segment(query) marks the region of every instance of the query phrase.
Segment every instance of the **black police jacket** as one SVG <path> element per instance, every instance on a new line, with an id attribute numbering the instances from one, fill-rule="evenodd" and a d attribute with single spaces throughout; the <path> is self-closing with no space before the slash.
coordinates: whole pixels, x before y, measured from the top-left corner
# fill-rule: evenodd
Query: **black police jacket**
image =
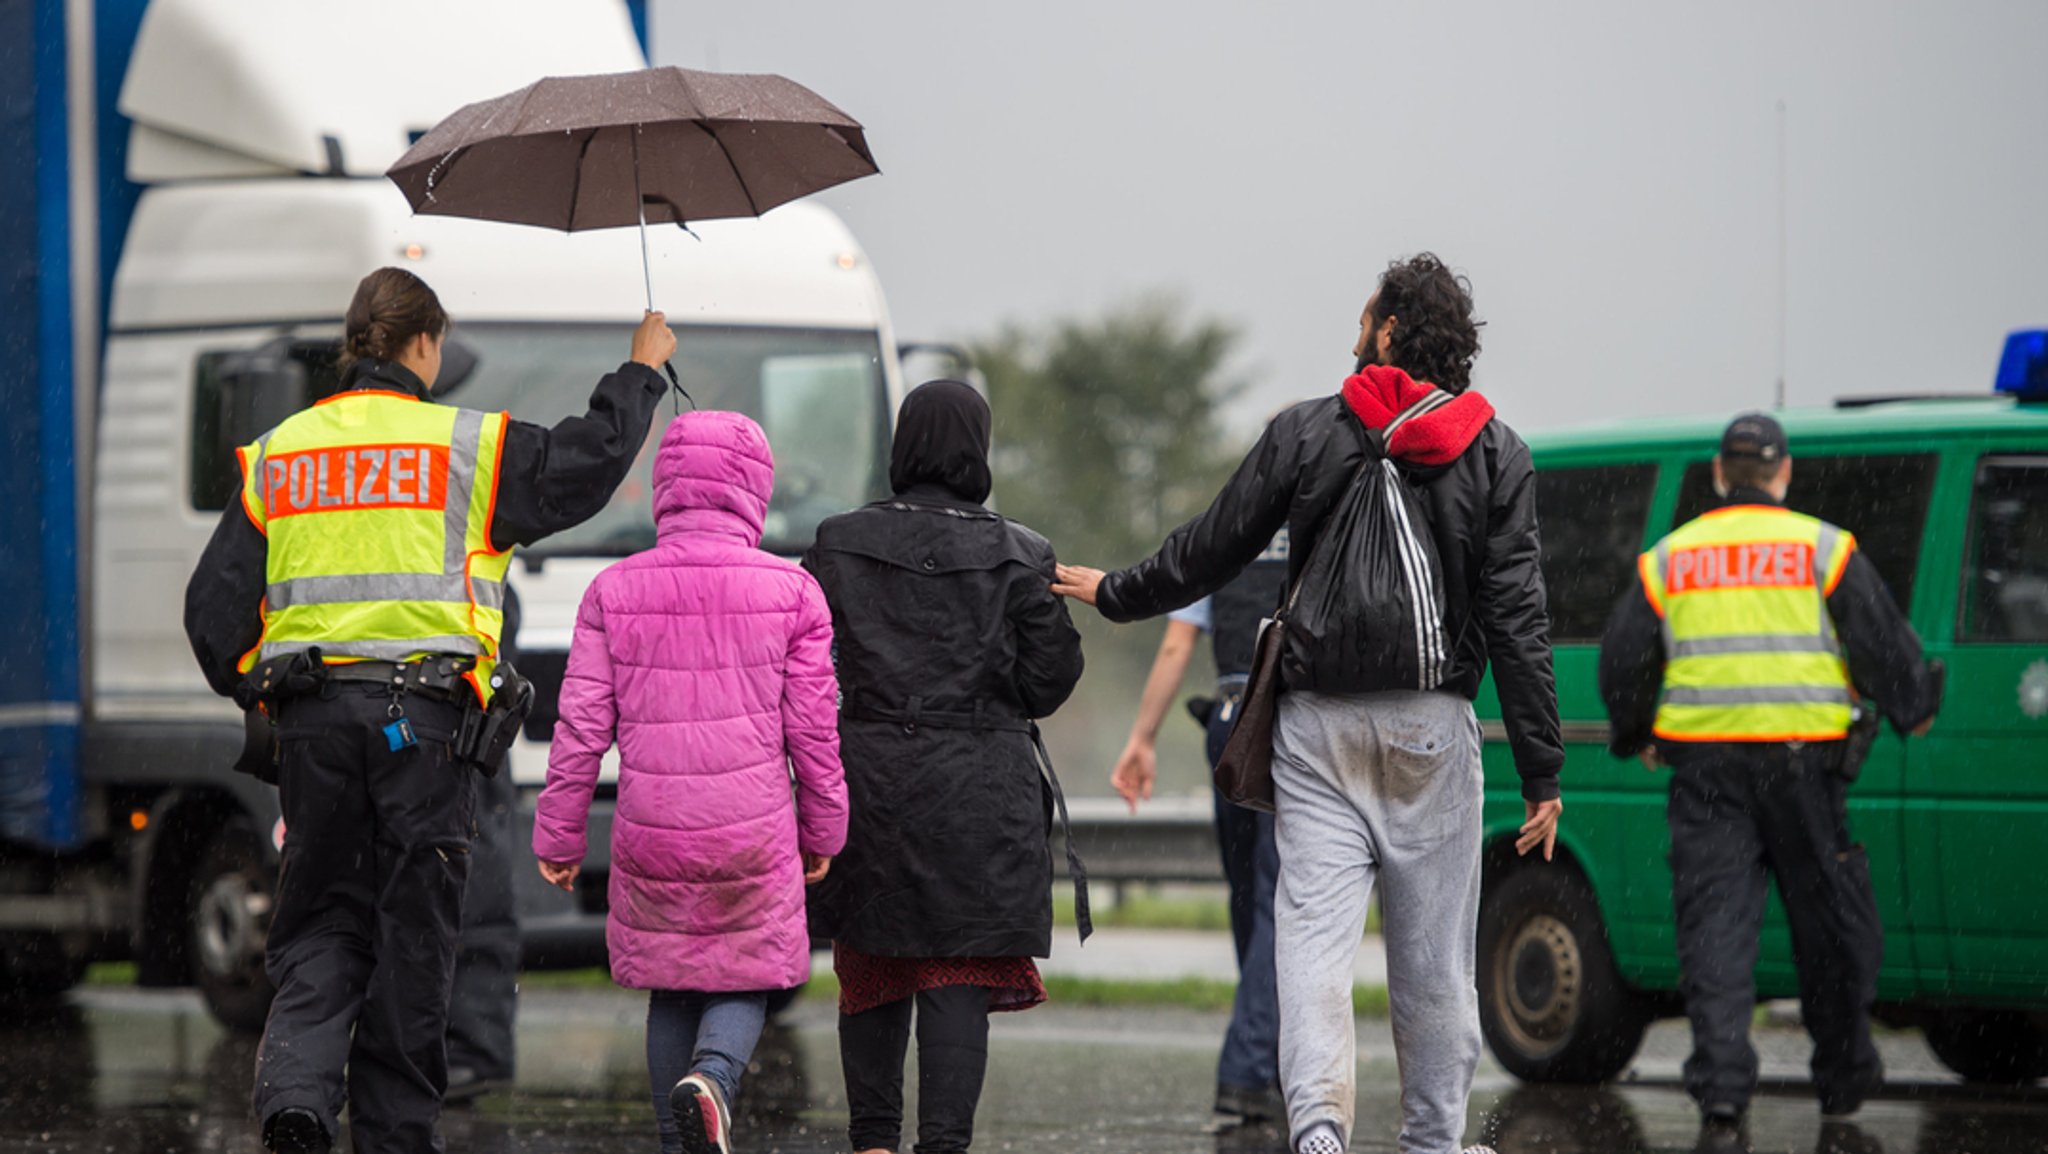
<path id="1" fill-rule="evenodd" d="M 1939 704 L 1939 684 L 1924 660 L 1919 638 L 1896 604 L 1876 567 L 1858 550 L 1853 552 L 1826 604 L 1843 647 L 1852 685 L 1866 699 L 1874 701 L 1899 732 L 1907 733 L 1934 714 Z M 1599 665 L 1599 687 L 1610 721 L 1610 752 L 1617 757 L 1631 757 L 1655 742 L 1653 728 L 1662 690 L 1666 658 L 1661 619 L 1650 605 L 1639 573 L 1611 612 L 1603 632 Z M 1737 488 L 1724 504 L 1779 505 L 1778 501 L 1758 489 Z"/>
<path id="2" fill-rule="evenodd" d="M 1399 461 L 1426 509 L 1443 566 L 1446 632 L 1454 641 L 1454 655 L 1442 689 L 1473 698 L 1491 662 L 1524 798 L 1537 802 L 1559 796 L 1558 774 L 1563 762 L 1537 530 L 1534 476 L 1527 447 L 1511 429 L 1496 419 L 1489 421 L 1448 465 L 1421 468 Z M 1112 621 L 1130 621 L 1171 611 L 1218 589 L 1256 558 L 1283 525 L 1290 531 L 1289 581 L 1296 577 L 1312 551 L 1322 522 L 1349 485 L 1366 452 L 1360 425 L 1340 395 L 1295 404 L 1275 418 L 1207 511 L 1171 533 L 1153 557 L 1105 577 L 1098 591 L 1097 606 Z"/>
<path id="3" fill-rule="evenodd" d="M 513 419 L 507 425 L 490 536 L 493 547 L 501 550 L 532 543 L 582 522 L 600 511 L 626 476 L 649 431 L 655 407 L 668 386 L 658 371 L 629 361 L 597 383 L 586 414 L 568 417 L 550 429 Z M 187 587 L 184 620 L 188 639 L 211 688 L 226 697 L 243 678 L 236 665 L 262 636 L 261 602 L 265 592 L 267 540 L 236 499 L 224 512 Z M 416 375 L 396 364 L 378 361 L 352 373 L 349 388 L 394 390 L 426 399 L 429 391 Z"/>

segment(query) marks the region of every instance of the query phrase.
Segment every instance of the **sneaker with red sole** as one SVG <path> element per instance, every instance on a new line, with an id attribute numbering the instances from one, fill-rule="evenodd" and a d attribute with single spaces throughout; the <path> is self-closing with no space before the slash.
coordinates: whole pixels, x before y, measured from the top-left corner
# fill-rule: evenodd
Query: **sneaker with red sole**
<path id="1" fill-rule="evenodd" d="M 711 1078 L 699 1073 L 693 1073 L 680 1080 L 670 1093 L 672 1115 L 680 1135 L 685 1154 L 732 1154 L 729 1138 L 730 1114 L 722 1092 Z"/>

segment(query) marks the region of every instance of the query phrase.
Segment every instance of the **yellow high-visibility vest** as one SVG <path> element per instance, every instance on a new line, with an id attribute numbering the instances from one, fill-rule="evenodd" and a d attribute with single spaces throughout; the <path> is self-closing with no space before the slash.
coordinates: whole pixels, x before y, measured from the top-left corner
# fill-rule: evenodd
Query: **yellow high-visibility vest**
<path id="1" fill-rule="evenodd" d="M 1676 741 L 1784 741 L 1840 739 L 1846 735 L 1853 713 L 1850 683 L 1827 603 L 1856 547 L 1853 535 L 1818 519 L 1773 506 L 1743 504 L 1709 512 L 1677 529 L 1638 561 L 1648 601 L 1662 619 L 1666 661 L 1662 697 L 1653 728 L 1657 738 Z"/>
<path id="2" fill-rule="evenodd" d="M 491 672 L 499 649 L 510 551 L 493 551 L 489 536 L 508 416 L 432 404 L 395 392 L 359 389 L 325 399 L 239 450 L 246 514 L 268 538 L 262 640 L 239 663 L 245 672 L 260 660 L 317 645 L 328 659 L 404 660 L 442 654 L 474 656 L 479 664 L 468 677 L 481 702 L 489 701 Z"/>

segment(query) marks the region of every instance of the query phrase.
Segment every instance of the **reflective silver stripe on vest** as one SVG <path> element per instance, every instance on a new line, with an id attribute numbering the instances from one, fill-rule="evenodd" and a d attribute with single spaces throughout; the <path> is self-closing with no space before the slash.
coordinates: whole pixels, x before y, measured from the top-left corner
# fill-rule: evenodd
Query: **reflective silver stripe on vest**
<path id="1" fill-rule="evenodd" d="M 1679 658 L 1736 654 L 1836 652 L 1829 638 L 1804 635 L 1732 635 L 1679 641 L 1668 646 L 1673 659 Z"/>
<path id="2" fill-rule="evenodd" d="M 392 601 L 469 603 L 473 586 L 478 606 L 501 610 L 504 602 L 504 586 L 499 582 L 480 579 L 468 583 L 459 575 L 401 573 L 303 577 L 270 584 L 266 590 L 266 601 L 270 610 L 331 604 Z"/>
<path id="3" fill-rule="evenodd" d="M 1670 546 L 1667 539 L 1659 542 L 1653 551 L 1656 574 L 1660 624 L 1667 660 L 1677 659 L 1676 640 L 1670 618 L 1669 565 Z"/>
<path id="4" fill-rule="evenodd" d="M 267 660 L 284 654 L 301 651 L 317 645 L 325 656 L 400 661 L 421 653 L 476 656 L 483 656 L 485 652 L 481 639 L 466 635 L 450 635 L 400 640 L 378 640 L 347 642 L 303 641 L 263 644 L 258 660 Z"/>
<path id="5" fill-rule="evenodd" d="M 1851 702 L 1848 687 L 1797 686 L 1704 687 L 1670 687 L 1665 692 L 1665 703 L 1669 705 L 1692 706 L 1820 704 L 1848 706 Z"/>
<path id="6" fill-rule="evenodd" d="M 481 432 L 484 414 L 476 410 L 458 409 L 455 418 L 449 455 L 449 469 L 444 511 L 444 571 L 452 576 L 464 574 L 467 566 L 467 527 L 480 450 Z"/>
<path id="7" fill-rule="evenodd" d="M 268 487 L 266 476 L 267 445 L 275 431 L 274 427 L 256 439 L 257 452 L 252 467 L 253 484 L 267 524 L 269 513 L 267 501 Z"/>
<path id="8" fill-rule="evenodd" d="M 1826 576 L 1829 563 L 1840 540 L 1840 529 L 1828 523 L 1820 522 L 1813 561 L 1813 581 L 1816 594 L 1819 599 L 1818 613 L 1820 624 L 1820 638 L 1827 652 L 1839 652 L 1840 646 L 1827 601 Z"/>

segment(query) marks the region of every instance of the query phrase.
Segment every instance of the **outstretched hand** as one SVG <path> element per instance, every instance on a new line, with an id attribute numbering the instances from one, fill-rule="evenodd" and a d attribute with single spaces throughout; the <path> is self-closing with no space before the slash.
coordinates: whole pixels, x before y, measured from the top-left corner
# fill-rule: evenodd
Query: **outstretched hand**
<path id="1" fill-rule="evenodd" d="M 1115 765 L 1111 778 L 1112 787 L 1128 804 L 1133 815 L 1137 812 L 1139 801 L 1151 799 L 1156 777 L 1156 752 L 1153 746 L 1134 739 L 1126 745 Z"/>
<path id="2" fill-rule="evenodd" d="M 1563 807 L 1562 799 L 1552 799 L 1544 802 L 1525 801 L 1527 819 L 1521 827 L 1516 844 L 1517 854 L 1525 855 L 1540 844 L 1545 862 L 1552 860 L 1558 824 Z"/>
<path id="3" fill-rule="evenodd" d="M 1050 589 L 1056 595 L 1075 599 L 1092 606 L 1097 604 L 1097 590 L 1105 575 L 1101 570 L 1080 566 L 1057 564 L 1055 580 Z"/>

